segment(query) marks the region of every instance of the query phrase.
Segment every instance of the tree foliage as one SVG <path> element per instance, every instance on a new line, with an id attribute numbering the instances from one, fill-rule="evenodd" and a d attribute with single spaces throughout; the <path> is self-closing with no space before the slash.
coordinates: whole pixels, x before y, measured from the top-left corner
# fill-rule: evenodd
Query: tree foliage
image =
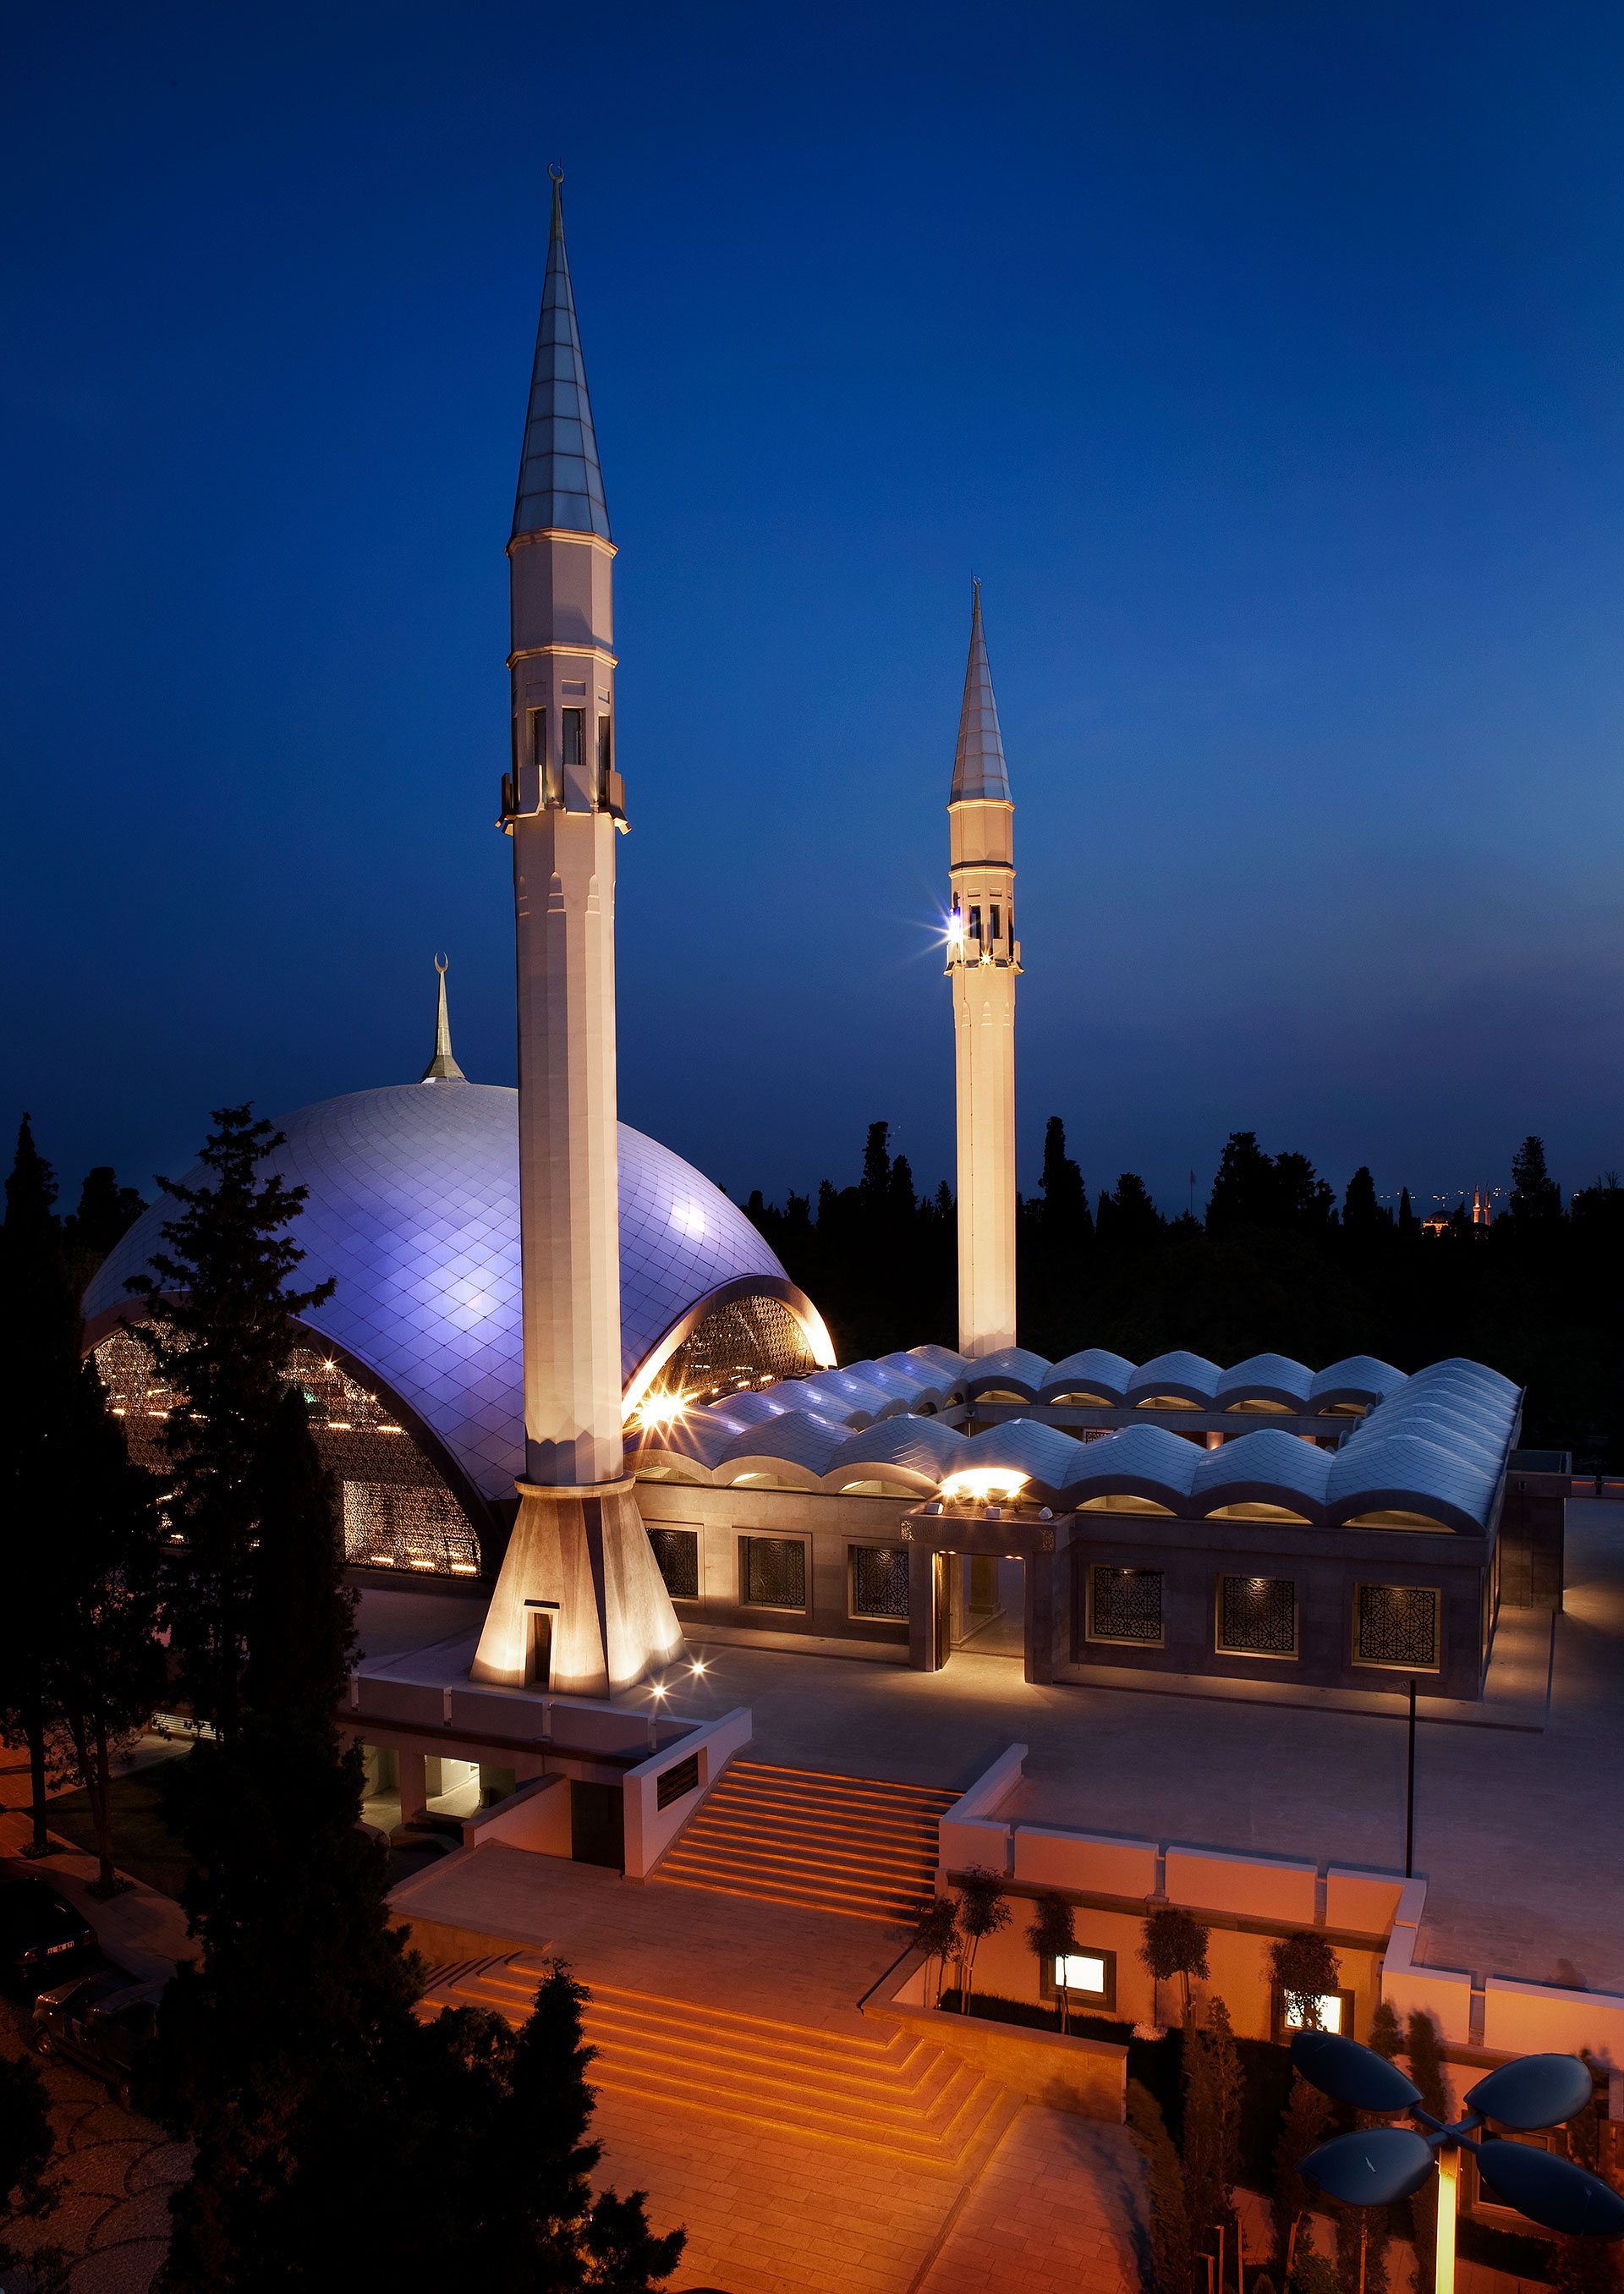
<path id="1" fill-rule="evenodd" d="M 0 2272 L 20 2266 L 24 2257 L 9 2243 L 4 2233 L 20 2220 L 38 2220 L 55 2209 L 60 2195 L 47 2173 L 54 2147 L 46 2091 L 37 2066 L 28 2058 L 11 2059 L 0 2055 Z M 53 2283 L 60 2274 L 60 2253 L 36 2249 L 30 2257 L 37 2282 Z"/>
<path id="2" fill-rule="evenodd" d="M 1000 1880 L 984 1867 L 969 1867 L 960 1883 L 957 1920 L 965 1942 L 962 1960 L 961 2004 L 964 2013 L 970 2010 L 976 1959 L 980 1944 L 987 1935 L 998 1932 L 1009 1925 L 1012 1914 Z"/>
<path id="3" fill-rule="evenodd" d="M 1154 2294 L 1190 2294 L 1191 2281 L 1191 2231 L 1181 2162 L 1168 2135 L 1158 2103 L 1141 2082 L 1132 2079 L 1127 2087 L 1126 2109 L 1131 2137 L 1146 2163 Z"/>
<path id="4" fill-rule="evenodd" d="M 1292 2243 L 1292 2229 L 1311 2212 L 1315 2195 L 1298 2171 L 1302 2160 L 1320 2144 L 1332 2108 L 1328 2098 L 1294 2070 L 1274 2153 L 1275 2176 L 1271 2205 L 1274 2232 L 1273 2261 L 1284 2276 Z"/>
<path id="5" fill-rule="evenodd" d="M 1067 1979 L 1067 1962 L 1077 1950 L 1074 1909 L 1068 1899 L 1054 1892 L 1039 1898 L 1036 1913 L 1027 1932 L 1027 1943 L 1039 1962 L 1040 1973 L 1046 1964 L 1052 1963 L 1060 1969 L 1056 1986 L 1060 2000 L 1060 2030 L 1064 2036 L 1068 2025 L 1068 1984 Z"/>
<path id="6" fill-rule="evenodd" d="M 147 1301 L 147 1319 L 132 1329 L 149 1354 L 156 1380 L 176 1395 L 160 1436 L 170 1476 L 169 1519 L 183 1542 L 172 1548 L 165 1607 L 180 1688 L 196 1719 L 228 1734 L 239 1718 L 256 1533 L 261 1501 L 257 1476 L 294 1339 L 293 1318 L 332 1294 L 331 1281 L 303 1292 L 287 1287 L 304 1254 L 285 1230 L 298 1215 L 307 1191 L 259 1167 L 285 1140 L 246 1105 L 218 1110 L 199 1159 L 207 1175 L 199 1185 L 159 1179 L 179 1210 L 162 1230 L 164 1247 L 128 1287 Z"/>
<path id="7" fill-rule="evenodd" d="M 1238 2168 L 1243 2085 L 1239 2059 L 1226 2005 L 1220 1996 L 1208 2000 L 1205 2024 L 1186 2023 L 1183 2045 L 1183 2156 L 1186 2194 L 1195 2252 L 1212 2251 L 1215 2225 L 1231 2222 L 1234 2209 L 1233 2191 Z"/>
<path id="8" fill-rule="evenodd" d="M 1310 1931 L 1297 1931 L 1271 1943 L 1269 1955 L 1272 1981 L 1281 1992 L 1284 2007 L 1306 2029 L 1321 2029 L 1323 2021 L 1321 1999 L 1338 1991 L 1341 1972 L 1336 1954 L 1324 1935 Z"/>
<path id="9" fill-rule="evenodd" d="M 1188 2026 L 1190 2014 L 1190 1979 L 1205 1981 L 1208 1977 L 1209 1930 L 1189 1910 L 1169 1905 L 1148 1916 L 1143 1924 L 1143 1940 L 1137 1955 L 1151 1976 L 1159 2013 L 1159 1983 L 1175 1977 L 1181 1978 L 1184 2021 Z"/>

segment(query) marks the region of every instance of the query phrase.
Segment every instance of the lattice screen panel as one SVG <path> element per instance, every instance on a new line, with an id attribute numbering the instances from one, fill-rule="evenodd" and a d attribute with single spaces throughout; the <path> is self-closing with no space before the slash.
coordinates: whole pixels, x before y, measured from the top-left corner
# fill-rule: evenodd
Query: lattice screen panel
<path id="1" fill-rule="evenodd" d="M 1219 1646 L 1223 1650 L 1237 1653 L 1291 1655 L 1296 1652 L 1296 1609 L 1294 1581 L 1225 1575 L 1221 1581 Z"/>
<path id="2" fill-rule="evenodd" d="M 1097 1565 L 1091 1569 L 1091 1635 L 1096 1639 L 1145 1644 L 1159 1644 L 1163 1638 L 1163 1571 Z"/>
<path id="3" fill-rule="evenodd" d="M 852 1607 L 854 1615 L 867 1617 L 906 1620 L 909 1615 L 909 1551 L 905 1549 L 894 1550 L 855 1545 L 851 1550 L 853 1579 Z"/>
<path id="4" fill-rule="evenodd" d="M 1436 1671 L 1439 1662 L 1440 1594 L 1436 1588 L 1394 1587 L 1360 1584 L 1356 1589 L 1356 1654 L 1358 1662 L 1417 1671 Z"/>

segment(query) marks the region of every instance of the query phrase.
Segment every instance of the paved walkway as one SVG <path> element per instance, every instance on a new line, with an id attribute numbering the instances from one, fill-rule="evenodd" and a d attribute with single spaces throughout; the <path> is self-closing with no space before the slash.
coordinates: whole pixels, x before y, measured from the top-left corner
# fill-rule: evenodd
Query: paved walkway
<path id="1" fill-rule="evenodd" d="M 1125 2131 L 1035 2105 L 1023 2110 L 956 2213 L 942 2248 L 919 2286 L 923 2294 L 1137 2294 L 1149 2277 L 1149 2235 L 1142 2164 Z"/>

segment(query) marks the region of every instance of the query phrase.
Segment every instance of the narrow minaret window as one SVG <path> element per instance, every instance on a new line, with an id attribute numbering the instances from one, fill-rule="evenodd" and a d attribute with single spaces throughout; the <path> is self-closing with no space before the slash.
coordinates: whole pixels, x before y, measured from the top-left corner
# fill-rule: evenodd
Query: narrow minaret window
<path id="1" fill-rule="evenodd" d="M 1012 805 L 984 637 L 978 585 L 973 596 L 970 644 L 949 805 L 953 906 L 946 950 L 954 1005 L 958 1157 L 959 1344 L 961 1352 L 976 1358 L 1016 1343 L 1013 1018 L 1015 985 L 1020 968 L 1012 938 Z M 959 931 L 961 889 L 979 895 L 967 903 L 968 931 Z M 983 939 L 982 906 L 991 930 Z"/>
<path id="2" fill-rule="evenodd" d="M 562 712 L 562 760 L 565 769 L 578 768 L 582 761 L 582 746 L 584 711 L 579 708 L 564 708 Z"/>
<path id="3" fill-rule="evenodd" d="M 610 776 L 613 761 L 611 726 L 613 721 L 608 715 L 601 715 L 597 721 L 597 800 L 600 805 L 607 805 L 610 801 Z"/>

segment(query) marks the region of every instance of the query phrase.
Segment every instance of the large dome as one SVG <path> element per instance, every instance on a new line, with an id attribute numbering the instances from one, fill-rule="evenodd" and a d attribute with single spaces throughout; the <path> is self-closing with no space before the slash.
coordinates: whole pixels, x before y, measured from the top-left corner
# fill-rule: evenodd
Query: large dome
<path id="1" fill-rule="evenodd" d="M 487 1502 L 509 1500 L 524 1460 L 516 1091 L 440 1079 L 348 1094 L 280 1118 L 287 1143 L 272 1159 L 287 1180 L 309 1190 L 303 1214 L 290 1231 L 306 1256 L 294 1280 L 304 1289 L 334 1277 L 334 1296 L 302 1319 L 369 1379 L 380 1383 Z M 780 1302 L 766 1311 L 792 1317 L 792 1336 L 818 1361 L 832 1360 L 820 1320 L 754 1227 L 719 1188 L 664 1146 L 624 1125 L 618 1126 L 623 1385 L 629 1399 L 710 1318 L 751 1299 Z M 161 1197 L 119 1241 L 85 1295 L 88 1344 L 96 1344 L 131 1307 L 126 1278 L 143 1272 L 174 1207 Z"/>

